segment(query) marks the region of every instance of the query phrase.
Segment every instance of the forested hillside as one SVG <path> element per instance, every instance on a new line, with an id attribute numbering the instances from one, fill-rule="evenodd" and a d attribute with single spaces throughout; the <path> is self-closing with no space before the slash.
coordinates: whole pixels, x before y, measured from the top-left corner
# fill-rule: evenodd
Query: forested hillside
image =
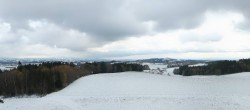
<path id="1" fill-rule="evenodd" d="M 45 62 L 41 64 L 37 65 L 32 65 L 30 64 L 26 65 L 22 65 L 19 61 L 19 66 L 15 69 L 10 71 L 0 72 L 0 95 L 7 96 L 30 95 L 36 94 L 39 95 L 45 95 L 52 92 L 57 91 L 65 87 L 80 77 L 92 74 L 103 73 L 109 73 L 129 71 L 141 71 L 145 68 L 148 68 L 148 66 L 143 66 L 139 64 L 116 63 L 112 64 L 111 63 L 103 62 L 86 63 L 81 65 L 77 65 L 77 66 L 72 63 L 58 62 Z"/>
<path id="2" fill-rule="evenodd" d="M 208 65 L 206 66 L 189 66 L 187 65 L 179 67 L 179 69 L 175 69 L 174 72 L 174 74 L 182 75 L 186 76 L 195 75 L 222 75 L 235 73 L 240 72 L 250 72 L 250 59 L 242 59 L 238 61 L 232 60 L 230 60 L 216 61 L 208 63 Z"/>

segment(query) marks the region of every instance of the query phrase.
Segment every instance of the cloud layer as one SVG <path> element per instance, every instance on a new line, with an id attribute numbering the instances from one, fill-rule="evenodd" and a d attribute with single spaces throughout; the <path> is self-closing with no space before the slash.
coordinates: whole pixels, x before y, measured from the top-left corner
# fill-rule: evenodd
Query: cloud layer
<path id="1" fill-rule="evenodd" d="M 0 57 L 94 57 L 100 58 L 105 57 L 111 58 L 121 56 L 121 57 L 137 55 L 181 53 L 194 52 L 209 52 L 242 51 L 247 52 L 250 50 L 245 40 L 248 40 L 250 19 L 250 8 L 248 5 L 250 1 L 244 0 L 187 0 L 156 0 L 152 1 L 140 0 L 73 0 L 45 0 L 41 1 L 25 0 L 20 1 L 12 0 L 0 0 L 0 45 L 2 53 Z M 241 43 L 237 43 L 234 47 L 228 47 L 231 42 L 237 42 L 235 36 L 244 39 Z M 225 46 L 218 48 L 222 44 Z"/>

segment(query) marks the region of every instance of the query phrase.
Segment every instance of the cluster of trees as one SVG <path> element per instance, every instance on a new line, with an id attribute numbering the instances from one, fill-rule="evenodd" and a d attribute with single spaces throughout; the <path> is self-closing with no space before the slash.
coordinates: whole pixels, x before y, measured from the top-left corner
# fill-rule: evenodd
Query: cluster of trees
<path id="1" fill-rule="evenodd" d="M 93 74 L 102 73 L 113 73 L 117 72 L 132 71 L 142 71 L 149 68 L 147 65 L 143 65 L 145 66 L 139 64 L 131 63 L 116 63 L 100 62 L 95 62 L 93 63 L 87 63 L 80 65 L 80 68 L 86 69 L 88 72 L 89 73 Z"/>
<path id="2" fill-rule="evenodd" d="M 45 95 L 49 93 L 57 91 L 65 87 L 80 77 L 92 74 L 103 73 L 108 73 L 128 71 L 141 71 L 145 68 L 147 68 L 147 66 L 143 66 L 138 64 L 134 64 L 118 63 L 113 64 L 105 62 L 101 62 L 87 63 L 81 65 L 77 65 L 77 66 L 72 63 L 58 62 L 45 62 L 38 65 L 32 65 L 30 64 L 26 65 L 22 65 L 20 62 L 17 68 L 17 69 L 6 71 L 0 73 L 0 96 L 2 95 L 8 97 L 12 96 L 27 95 L 34 95 L 32 94 L 41 95 Z"/>
<path id="3" fill-rule="evenodd" d="M 179 69 L 175 69 L 174 72 L 174 74 L 183 75 L 183 76 L 200 75 L 222 75 L 235 73 L 240 72 L 250 72 L 250 59 L 242 59 L 238 61 L 232 60 L 216 61 L 208 63 L 208 65 L 206 66 L 197 66 L 189 67 L 188 65 L 182 66 L 179 67 Z"/>

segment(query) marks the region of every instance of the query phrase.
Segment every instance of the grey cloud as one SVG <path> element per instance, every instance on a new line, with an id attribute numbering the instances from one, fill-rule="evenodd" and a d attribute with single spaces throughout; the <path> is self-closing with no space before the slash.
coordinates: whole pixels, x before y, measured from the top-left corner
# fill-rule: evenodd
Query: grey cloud
<path id="1" fill-rule="evenodd" d="M 190 1 L 178 0 L 173 1 L 171 0 L 162 0 L 146 1 L 140 0 L 136 5 L 132 5 L 132 7 L 134 11 L 140 20 L 152 20 L 157 22 L 157 30 L 164 31 L 168 29 L 185 28 L 191 28 L 197 26 L 203 20 L 203 16 L 202 15 L 207 8 L 204 4 L 206 4 L 206 1 L 201 2 L 196 0 L 188 0 Z"/>
<path id="2" fill-rule="evenodd" d="M 61 1 L 53 0 L 41 0 L 43 1 L 25 0 L 19 1 L 13 0 L 0 0 L 0 17 L 16 25 L 14 27 L 20 28 L 24 27 L 27 19 L 37 20 L 42 19 L 46 19 L 59 25 L 76 29 L 89 34 L 102 40 L 111 41 L 119 39 L 123 37 L 137 35 L 142 34 L 146 34 L 146 29 L 142 22 L 149 21 L 154 21 L 157 23 L 155 31 L 165 31 L 169 29 L 184 28 L 192 28 L 198 26 L 203 20 L 203 15 L 205 11 L 210 10 L 228 9 L 243 12 L 246 16 L 250 17 L 249 7 L 248 5 L 250 2 L 246 0 L 199 0 L 174 0 L 176 1 L 168 0 L 156 0 L 152 1 L 146 0 L 99 0 L 59 0 Z"/>
<path id="3" fill-rule="evenodd" d="M 250 13 L 249 0 L 173 0 L 97 0 L 20 0 L 0 0 L 0 24 L 2 20 L 11 24 L 12 28 L 8 33 L 6 39 L 0 39 L 1 46 L 9 46 L 14 43 L 16 46 L 21 45 L 29 45 L 28 43 L 42 44 L 51 47 L 56 46 L 59 48 L 63 48 L 75 51 L 83 51 L 90 47 L 98 46 L 117 40 L 123 39 L 129 36 L 134 36 L 147 34 L 147 28 L 144 23 L 148 21 L 154 21 L 156 25 L 153 31 L 158 32 L 167 31 L 172 29 L 187 28 L 193 28 L 202 23 L 204 13 L 208 10 L 226 10 L 235 11 L 243 13 L 247 20 L 242 26 L 245 28 L 250 27 Z M 219 41 L 222 37 L 218 35 L 199 36 L 195 35 L 194 36 L 190 35 L 186 37 L 183 37 L 182 42 L 194 42 Z M 28 24 L 29 20 L 39 21 L 44 20 L 51 24 L 56 25 L 51 30 L 44 28 L 41 30 L 32 30 Z M 71 35 L 72 33 L 68 30 L 73 30 L 76 35 Z M 0 35 L 4 32 L 0 31 Z M 86 33 L 86 36 L 81 34 Z"/>
<path id="4" fill-rule="evenodd" d="M 18 31 L 17 35 L 22 35 L 22 38 L 32 44 L 44 44 L 51 47 L 60 48 L 65 48 L 76 51 L 85 51 L 87 48 L 95 46 L 100 44 L 96 42 L 89 36 L 85 33 L 79 32 L 80 31 L 64 28 L 62 28 L 54 24 L 52 24 L 46 21 L 32 21 L 31 20 L 30 25 L 34 24 L 39 26 L 31 26 L 30 29 L 26 30 L 22 30 Z"/>
<path id="5" fill-rule="evenodd" d="M 211 42 L 217 42 L 219 41 L 224 37 L 220 35 L 215 33 L 212 34 L 200 35 L 189 33 L 187 34 L 181 35 L 179 39 L 180 39 L 180 41 L 184 43 L 195 42 L 204 42 L 202 43 Z"/>
<path id="6" fill-rule="evenodd" d="M 193 28 L 197 26 L 204 21 L 204 13 L 209 10 L 217 11 L 219 10 L 223 10 L 239 12 L 243 14 L 247 19 L 246 23 L 245 23 L 241 25 L 246 25 L 242 27 L 250 27 L 248 24 L 250 24 L 250 6 L 249 8 L 250 1 L 248 0 L 187 0 L 189 1 L 183 0 L 151 0 L 137 0 L 137 2 L 132 2 L 137 5 L 133 5 L 132 3 L 131 7 L 134 12 L 137 16 L 138 19 L 146 21 L 149 20 L 155 21 L 158 24 L 156 28 L 157 31 L 165 31 L 170 29 L 187 28 Z"/>
<path id="7" fill-rule="evenodd" d="M 28 19 L 34 20 L 45 19 L 50 20 L 48 21 L 54 22 L 61 26 L 70 27 L 87 33 L 100 39 L 109 41 L 110 40 L 115 40 L 125 36 L 141 34 L 145 31 L 145 28 L 141 25 L 142 23 L 134 18 L 127 12 L 122 8 L 125 1 L 103 0 L 102 1 L 96 0 L 67 0 L 53 1 L 49 0 L 37 1 L 30 0 L 18 1 L 13 0 L 5 1 L 0 1 L 1 7 L 0 16 L 6 20 L 10 22 L 15 24 L 14 27 L 16 26 L 19 27 L 24 25 Z"/>

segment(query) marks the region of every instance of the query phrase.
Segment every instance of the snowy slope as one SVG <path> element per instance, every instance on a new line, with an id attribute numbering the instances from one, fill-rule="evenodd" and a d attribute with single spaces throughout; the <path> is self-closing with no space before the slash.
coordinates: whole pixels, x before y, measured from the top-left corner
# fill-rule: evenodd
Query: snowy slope
<path id="1" fill-rule="evenodd" d="M 0 110 L 212 110 L 219 110 L 223 109 L 228 110 L 233 110 L 237 109 L 242 110 L 250 110 L 250 72 L 221 76 L 195 76 L 187 77 L 171 75 L 172 76 L 154 74 L 139 72 L 124 72 L 122 73 L 99 74 L 83 77 L 76 81 L 61 91 L 53 93 L 41 98 L 32 97 L 30 98 L 15 98 L 5 99 L 5 103 L 0 105 Z M 173 70 L 169 68 L 169 72 Z"/>
<path id="2" fill-rule="evenodd" d="M 160 63 L 154 63 L 156 64 L 150 63 L 143 63 L 143 65 L 147 65 L 151 68 L 149 69 L 153 69 L 162 68 L 160 69 L 164 68 L 167 68 L 167 65 Z"/>

